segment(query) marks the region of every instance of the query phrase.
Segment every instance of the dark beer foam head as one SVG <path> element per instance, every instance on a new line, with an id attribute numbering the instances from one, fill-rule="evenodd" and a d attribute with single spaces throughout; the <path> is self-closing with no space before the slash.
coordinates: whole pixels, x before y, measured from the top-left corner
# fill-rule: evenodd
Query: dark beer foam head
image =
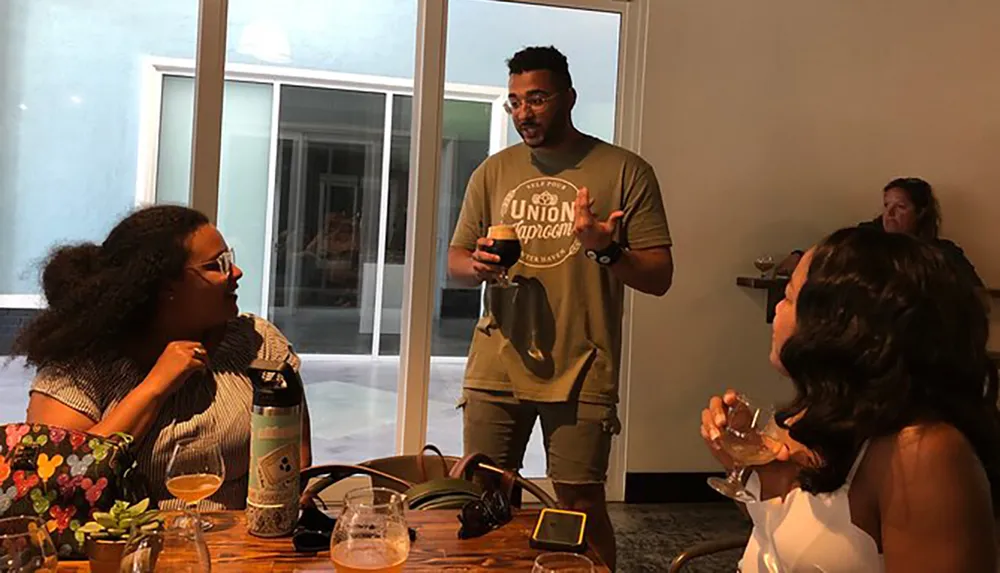
<path id="1" fill-rule="evenodd" d="M 514 227 L 510 225 L 496 225 L 494 226 L 490 226 L 488 232 L 488 238 L 499 240 L 517 240 L 518 238 Z"/>

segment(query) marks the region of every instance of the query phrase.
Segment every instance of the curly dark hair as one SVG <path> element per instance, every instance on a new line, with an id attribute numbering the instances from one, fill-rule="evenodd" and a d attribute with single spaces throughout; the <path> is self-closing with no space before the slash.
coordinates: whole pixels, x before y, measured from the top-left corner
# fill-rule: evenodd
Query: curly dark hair
<path id="1" fill-rule="evenodd" d="M 567 59 L 559 50 L 552 46 L 546 47 L 528 47 L 518 52 L 514 56 L 507 60 L 508 70 L 511 75 L 521 74 L 526 72 L 544 70 L 551 73 L 561 89 L 571 89 L 573 85 Z"/>
<path id="2" fill-rule="evenodd" d="M 938 239 L 942 218 L 939 203 L 934 195 L 932 186 L 925 180 L 915 177 L 903 177 L 894 179 L 883 188 L 883 193 L 893 189 L 899 189 L 903 191 L 916 208 L 918 212 L 916 235 L 921 238 L 929 240 Z"/>
<path id="3" fill-rule="evenodd" d="M 793 438 L 819 455 L 820 466 L 800 471 L 802 489 L 815 493 L 833 491 L 842 486 L 863 441 L 893 434 L 912 424 L 941 422 L 953 426 L 968 439 L 987 472 L 996 511 L 1000 496 L 1000 417 L 997 406 L 996 370 L 987 357 L 988 315 L 985 303 L 968 278 L 956 272 L 939 250 L 918 238 L 861 227 L 839 230 L 818 244 L 796 303 L 796 329 L 781 349 L 780 358 L 796 389 L 796 398 L 775 416 Z M 787 419 L 803 412 L 802 417 L 788 426 Z"/>
<path id="4" fill-rule="evenodd" d="M 168 282 L 181 276 L 189 256 L 186 240 L 198 229 L 210 222 L 204 214 L 186 207 L 164 205 L 144 208 L 136 211 L 117 224 L 102 244 L 84 243 L 61 246 L 53 250 L 44 264 L 41 281 L 47 307 L 21 330 L 13 345 L 13 355 L 24 355 L 30 365 L 70 368 L 84 361 L 96 361 L 121 356 L 123 343 L 143 337 L 154 319 L 160 292 Z"/>

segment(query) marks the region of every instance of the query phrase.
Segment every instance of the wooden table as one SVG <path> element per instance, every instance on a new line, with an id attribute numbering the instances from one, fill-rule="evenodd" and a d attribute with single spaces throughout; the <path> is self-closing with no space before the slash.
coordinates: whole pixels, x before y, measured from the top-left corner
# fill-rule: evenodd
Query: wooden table
<path id="1" fill-rule="evenodd" d="M 417 539 L 413 544 L 404 571 L 530 571 L 534 560 L 541 552 L 531 549 L 528 541 L 538 515 L 538 510 L 525 509 L 518 512 L 513 521 L 505 526 L 482 537 L 470 540 L 458 540 L 457 535 L 459 524 L 456 511 L 415 511 L 408 514 L 408 522 L 417 532 Z M 212 572 L 265 572 L 334 571 L 328 552 L 317 554 L 299 554 L 294 551 L 290 538 L 262 539 L 246 533 L 244 512 L 239 511 L 206 513 L 215 521 L 215 527 L 206 534 L 212 561 Z M 87 562 L 62 562 L 59 567 L 59 573 L 82 573 L 91 571 Z M 601 573 L 609 571 L 591 550 L 588 555 Z"/>

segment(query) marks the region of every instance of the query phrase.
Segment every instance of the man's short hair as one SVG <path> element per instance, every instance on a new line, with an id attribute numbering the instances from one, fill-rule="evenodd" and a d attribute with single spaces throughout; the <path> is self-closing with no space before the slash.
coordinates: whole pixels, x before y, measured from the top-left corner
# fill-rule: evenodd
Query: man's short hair
<path id="1" fill-rule="evenodd" d="M 559 50 L 552 46 L 546 47 L 527 47 L 518 52 L 507 61 L 509 72 L 512 75 L 533 71 L 545 70 L 551 73 L 561 89 L 569 89 L 573 87 L 567 59 Z"/>

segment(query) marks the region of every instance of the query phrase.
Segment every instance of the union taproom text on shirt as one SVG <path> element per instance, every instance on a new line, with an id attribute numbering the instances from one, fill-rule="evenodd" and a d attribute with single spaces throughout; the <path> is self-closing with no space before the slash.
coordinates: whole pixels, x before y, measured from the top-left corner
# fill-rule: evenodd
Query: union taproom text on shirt
<path id="1" fill-rule="evenodd" d="M 501 206 L 501 220 L 515 228 L 522 245 L 521 262 L 529 267 L 548 268 L 558 266 L 579 250 L 580 246 L 574 234 L 575 203 L 578 188 L 566 180 L 550 177 L 541 177 L 525 181 L 507 193 Z"/>

